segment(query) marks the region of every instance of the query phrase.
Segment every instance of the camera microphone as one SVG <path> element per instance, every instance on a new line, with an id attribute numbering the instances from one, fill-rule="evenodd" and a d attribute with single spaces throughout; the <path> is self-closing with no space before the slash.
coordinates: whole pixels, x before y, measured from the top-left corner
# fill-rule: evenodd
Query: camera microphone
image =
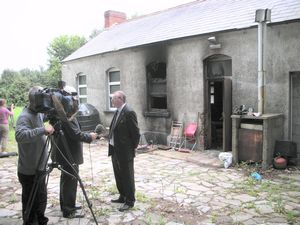
<path id="1" fill-rule="evenodd" d="M 108 133 L 106 129 L 102 124 L 98 124 L 95 129 L 95 131 L 94 131 L 97 135 L 96 139 L 100 139 L 102 137 L 107 137 L 108 135 Z"/>

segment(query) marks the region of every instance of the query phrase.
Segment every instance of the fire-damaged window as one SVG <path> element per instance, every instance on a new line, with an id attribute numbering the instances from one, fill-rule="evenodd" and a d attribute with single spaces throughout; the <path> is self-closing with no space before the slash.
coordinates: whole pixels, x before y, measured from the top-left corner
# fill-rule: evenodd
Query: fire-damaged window
<path id="1" fill-rule="evenodd" d="M 111 110 L 115 109 L 112 105 L 111 99 L 114 92 L 120 90 L 120 71 L 118 69 L 112 68 L 114 69 L 110 69 L 107 73 L 108 77 L 108 109 Z"/>
<path id="2" fill-rule="evenodd" d="M 153 116 L 162 117 L 169 116 L 169 113 L 167 109 L 167 82 L 166 75 L 167 77 L 166 68 L 166 63 L 162 62 L 153 62 L 146 66 L 147 78 L 147 100 L 148 108 L 146 113 L 145 111 L 145 116 Z"/>
<path id="3" fill-rule="evenodd" d="M 87 103 L 87 86 L 86 75 L 82 73 L 79 73 L 77 77 L 77 84 L 79 100 L 79 103 Z"/>

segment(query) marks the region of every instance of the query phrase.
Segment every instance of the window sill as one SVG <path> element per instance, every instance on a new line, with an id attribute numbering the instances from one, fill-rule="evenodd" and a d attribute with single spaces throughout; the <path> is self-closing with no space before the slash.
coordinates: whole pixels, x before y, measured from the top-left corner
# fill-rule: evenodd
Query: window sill
<path id="1" fill-rule="evenodd" d="M 166 118 L 170 117 L 170 112 L 166 110 L 160 110 L 158 111 L 145 111 L 144 114 L 145 117 L 162 117 Z"/>
<path id="2" fill-rule="evenodd" d="M 116 110 L 105 110 L 102 112 L 107 113 L 115 113 Z"/>

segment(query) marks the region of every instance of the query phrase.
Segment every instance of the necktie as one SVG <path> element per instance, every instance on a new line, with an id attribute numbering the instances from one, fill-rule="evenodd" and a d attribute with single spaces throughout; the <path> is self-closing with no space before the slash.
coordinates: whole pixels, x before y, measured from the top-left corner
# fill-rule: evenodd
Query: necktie
<path id="1" fill-rule="evenodd" d="M 113 120 L 112 118 L 112 123 L 111 128 L 109 134 L 109 139 L 112 139 L 113 131 L 115 127 L 118 116 L 118 110 L 117 110 L 114 115 Z"/>
<path id="2" fill-rule="evenodd" d="M 114 129 L 118 118 L 119 111 L 117 109 L 113 119 L 112 130 Z"/>

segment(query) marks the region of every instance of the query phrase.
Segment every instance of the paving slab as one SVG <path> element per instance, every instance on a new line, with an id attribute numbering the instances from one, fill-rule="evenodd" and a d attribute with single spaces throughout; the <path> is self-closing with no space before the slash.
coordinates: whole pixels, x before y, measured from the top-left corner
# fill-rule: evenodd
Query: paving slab
<path id="1" fill-rule="evenodd" d="M 274 171 L 263 176 L 263 181 L 259 182 L 253 181 L 248 171 L 240 167 L 230 167 L 226 170 L 218 157 L 220 151 L 215 150 L 205 151 L 193 151 L 188 153 L 171 150 L 159 150 L 154 148 L 150 151 L 138 153 L 135 160 L 136 204 L 132 210 L 125 212 L 118 212 L 119 204 L 111 204 L 109 200 L 118 196 L 112 169 L 111 160 L 107 155 L 107 143 L 103 141 L 98 141 L 89 145 L 84 144 L 84 164 L 80 166 L 80 176 L 89 200 L 92 204 L 91 210 L 87 205 L 85 197 L 80 187 L 78 187 L 78 202 L 83 205 L 83 210 L 79 212 L 86 214 L 84 219 L 67 219 L 62 217 L 59 205 L 59 182 L 60 172 L 55 168 L 49 176 L 48 191 L 48 202 L 46 214 L 49 218 L 49 225 L 60 224 L 58 225 L 82 224 L 87 225 L 96 224 L 91 212 L 92 210 L 98 223 L 102 225 L 111 224 L 140 224 L 196 225 L 237 224 L 241 225 L 260 224 L 300 224 L 300 194 L 300 171 L 298 167 L 288 171 Z M 17 156 L 0 159 L 0 225 L 22 224 L 21 213 L 21 188 L 16 175 Z"/>

